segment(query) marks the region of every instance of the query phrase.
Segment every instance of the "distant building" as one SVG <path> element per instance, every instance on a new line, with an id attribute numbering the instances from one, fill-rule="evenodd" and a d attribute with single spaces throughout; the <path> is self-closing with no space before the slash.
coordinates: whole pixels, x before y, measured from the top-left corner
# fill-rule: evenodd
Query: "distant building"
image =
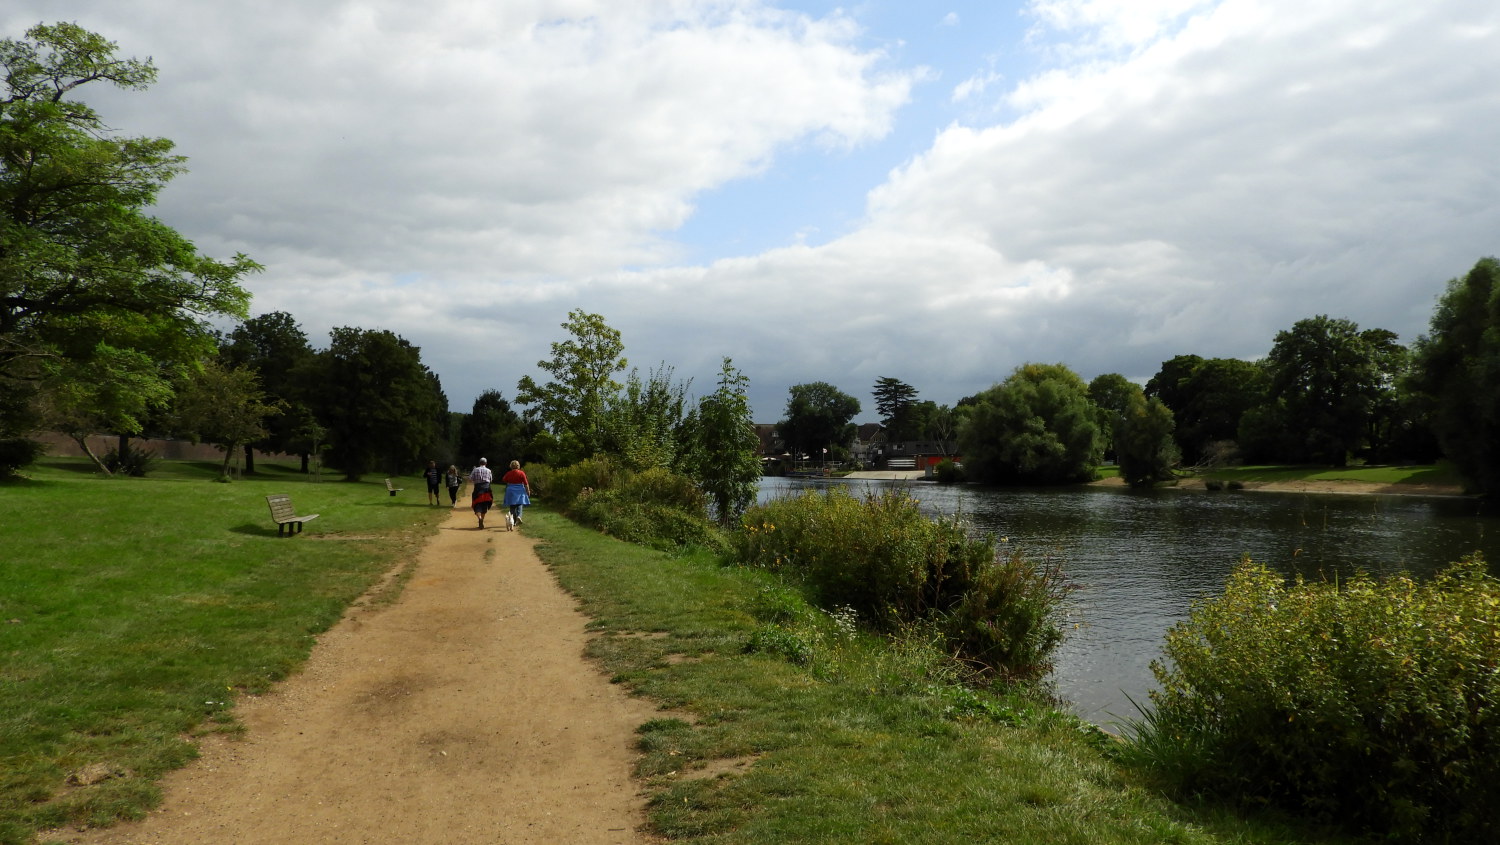
<path id="1" fill-rule="evenodd" d="M 962 463 L 955 444 L 951 441 L 930 441 L 903 441 L 891 443 L 880 442 L 872 463 L 879 468 L 896 470 L 901 469 L 926 470 L 946 460 Z"/>

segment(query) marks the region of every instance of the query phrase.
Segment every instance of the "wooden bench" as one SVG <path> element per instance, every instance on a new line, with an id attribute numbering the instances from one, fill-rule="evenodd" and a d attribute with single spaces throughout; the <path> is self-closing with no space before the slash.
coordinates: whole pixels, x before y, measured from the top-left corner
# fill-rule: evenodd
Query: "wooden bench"
<path id="1" fill-rule="evenodd" d="M 278 527 L 278 537 L 285 533 L 288 537 L 292 532 L 291 526 L 296 525 L 296 533 L 301 533 L 303 524 L 317 518 L 318 514 L 304 515 L 300 516 L 296 515 L 289 494 L 274 494 L 266 497 L 272 516 Z"/>
<path id="2" fill-rule="evenodd" d="M 397 493 L 405 489 L 403 488 L 395 487 L 390 477 L 385 479 L 385 484 L 390 496 L 394 497 Z"/>

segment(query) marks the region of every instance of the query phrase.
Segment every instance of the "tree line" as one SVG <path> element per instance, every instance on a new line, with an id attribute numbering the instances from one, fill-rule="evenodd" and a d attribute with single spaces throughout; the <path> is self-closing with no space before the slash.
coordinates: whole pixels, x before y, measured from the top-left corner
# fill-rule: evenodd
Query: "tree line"
<path id="1" fill-rule="evenodd" d="M 621 338 L 599 315 L 573 311 L 550 357 L 538 362 L 546 380 L 520 379 L 511 404 L 498 389 L 484 392 L 466 415 L 451 413 L 438 376 L 422 363 L 420 349 L 390 331 L 341 326 L 316 350 L 290 314 L 280 311 L 251 318 L 244 278 L 262 268 L 246 255 L 216 261 L 148 213 L 161 187 L 185 169 L 168 139 L 122 137 L 73 95 L 87 84 L 143 89 L 156 78 L 152 62 L 117 58 L 114 44 L 71 23 L 33 26 L 23 38 L 0 40 L 6 87 L 0 106 L 0 474 L 27 464 L 40 452 L 27 434 L 46 427 L 78 438 L 106 430 L 122 436 L 113 456 L 95 456 L 103 468 L 133 468 L 128 438 L 149 431 L 216 443 L 253 466 L 253 448 L 323 458 L 353 479 L 369 471 L 403 472 L 428 459 L 463 461 L 489 455 L 565 464 L 600 453 L 620 456 L 630 467 L 664 467 L 705 479 L 716 461 L 730 499 L 740 500 L 755 451 L 743 376 L 726 358 L 714 393 L 693 403 L 669 366 L 627 373 Z M 1427 335 L 1404 347 L 1395 334 L 1320 314 L 1277 334 L 1268 355 L 1259 361 L 1177 355 L 1142 387 L 1114 373 L 1085 382 L 1064 364 L 1024 363 L 1003 381 L 950 407 L 918 399 L 917 388 L 889 376 L 872 389 L 889 440 L 924 440 L 954 445 L 971 477 L 986 482 L 1048 483 L 1089 479 L 1102 461 L 1113 458 L 1130 484 L 1152 484 L 1182 465 L 1207 466 L 1232 460 L 1341 465 L 1351 460 L 1425 462 L 1445 455 L 1480 492 L 1500 489 L 1496 434 L 1500 407 L 1500 300 L 1495 259 L 1485 258 L 1441 295 Z M 827 382 L 794 385 L 776 435 L 793 454 L 846 458 L 860 402 Z M 227 333 L 210 326 L 227 318 L 241 321 Z"/>
<path id="2" fill-rule="evenodd" d="M 1129 484 L 1146 485 L 1170 478 L 1176 468 L 1207 468 L 1234 462 L 1343 466 L 1354 460 L 1376 463 L 1429 463 L 1442 458 L 1451 462 L 1474 490 L 1492 495 L 1500 488 L 1500 261 L 1483 257 L 1466 275 L 1450 280 L 1437 301 L 1428 332 L 1407 346 L 1386 328 L 1362 329 L 1351 320 L 1320 315 L 1301 320 L 1276 334 L 1268 354 L 1258 361 L 1182 355 L 1171 358 L 1142 386 L 1112 372 L 1086 382 L 1064 364 L 1023 363 L 1003 381 L 950 407 L 918 400 L 918 389 L 894 377 L 879 378 L 872 389 L 887 441 L 926 440 L 949 446 L 962 457 L 968 477 L 988 483 L 1065 483 L 1092 479 L 1099 464 L 1113 459 Z M 794 385 L 776 434 L 793 454 L 848 456 L 860 402 L 828 383 Z"/>

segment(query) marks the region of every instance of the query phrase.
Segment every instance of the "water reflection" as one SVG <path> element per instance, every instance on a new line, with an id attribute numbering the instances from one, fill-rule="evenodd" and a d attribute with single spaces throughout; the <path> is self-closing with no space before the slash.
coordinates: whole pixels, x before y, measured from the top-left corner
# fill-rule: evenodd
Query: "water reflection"
<path id="1" fill-rule="evenodd" d="M 1245 554 L 1287 573 L 1300 573 L 1310 579 L 1343 577 L 1360 570 L 1382 575 L 1405 571 L 1422 578 L 1465 554 L 1481 550 L 1494 568 L 1500 563 L 1500 519 L 1494 503 L 1462 498 L 1328 495 L 1188 490 L 1131 491 L 1123 488 L 1001 489 L 883 481 L 849 481 L 767 478 L 761 483 L 761 500 L 837 484 L 871 492 L 905 484 L 928 513 L 964 513 L 978 525 L 1034 556 L 1058 560 L 1079 588 L 1070 599 L 1070 635 L 1057 652 L 1056 687 L 1081 717 L 1111 728 L 1137 712 L 1128 699 L 1144 702 L 1153 682 L 1149 668 L 1169 627 L 1186 616 L 1194 599 L 1219 592 L 1235 563 Z"/>

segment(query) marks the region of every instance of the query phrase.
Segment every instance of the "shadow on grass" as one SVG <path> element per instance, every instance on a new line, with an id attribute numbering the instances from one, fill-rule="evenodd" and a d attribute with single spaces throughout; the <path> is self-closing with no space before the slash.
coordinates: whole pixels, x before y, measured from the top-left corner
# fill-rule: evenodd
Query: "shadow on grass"
<path id="1" fill-rule="evenodd" d="M 244 523 L 239 525 L 230 527 L 228 530 L 234 533 L 251 536 L 264 537 L 278 537 L 278 529 L 274 526 L 268 527 L 254 523 Z"/>

